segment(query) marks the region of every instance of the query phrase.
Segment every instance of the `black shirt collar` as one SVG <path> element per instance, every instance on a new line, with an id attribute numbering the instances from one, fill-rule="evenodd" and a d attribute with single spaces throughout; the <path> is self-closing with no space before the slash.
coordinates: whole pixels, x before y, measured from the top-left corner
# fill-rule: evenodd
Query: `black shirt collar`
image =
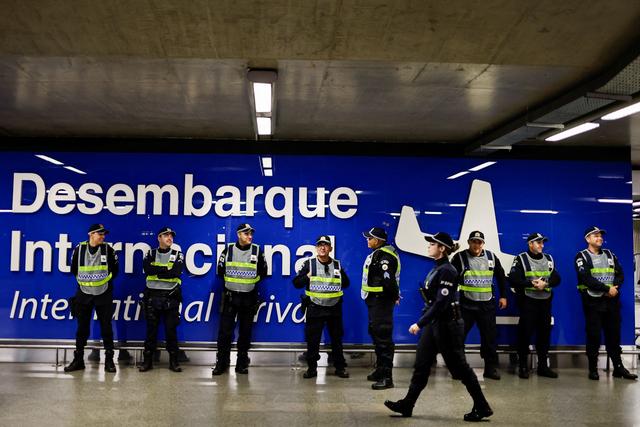
<path id="1" fill-rule="evenodd" d="M 450 263 L 450 262 L 447 256 L 445 256 L 437 260 L 436 261 L 436 266 L 442 266 L 442 265 Z"/>
<path id="2" fill-rule="evenodd" d="M 246 250 L 251 247 L 251 244 L 244 245 L 240 245 L 239 241 L 234 244 L 241 250 Z"/>
<path id="3" fill-rule="evenodd" d="M 158 252 L 163 253 L 163 254 L 168 252 L 172 249 L 170 247 L 165 249 L 162 249 L 159 247 L 157 248 Z"/>

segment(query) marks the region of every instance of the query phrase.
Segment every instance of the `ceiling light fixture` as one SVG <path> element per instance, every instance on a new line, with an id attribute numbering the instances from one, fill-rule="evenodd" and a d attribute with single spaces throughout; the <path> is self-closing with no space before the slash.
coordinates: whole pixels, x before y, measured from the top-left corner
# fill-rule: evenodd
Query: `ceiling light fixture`
<path id="1" fill-rule="evenodd" d="M 254 125 L 256 139 L 269 137 L 274 134 L 275 114 L 275 83 L 277 79 L 277 71 L 270 69 L 249 69 L 247 73 L 247 78 L 250 83 L 250 103 L 253 110 L 252 116 Z"/>
<path id="2" fill-rule="evenodd" d="M 572 136 L 586 132 L 599 127 L 600 125 L 597 123 L 587 122 L 571 128 L 567 130 L 560 132 L 546 138 L 545 137 L 545 141 L 549 141 L 551 142 L 563 140 Z"/>
<path id="3" fill-rule="evenodd" d="M 639 101 L 627 106 L 607 114 L 601 117 L 601 119 L 606 121 L 615 120 L 640 112 L 640 101 Z"/>

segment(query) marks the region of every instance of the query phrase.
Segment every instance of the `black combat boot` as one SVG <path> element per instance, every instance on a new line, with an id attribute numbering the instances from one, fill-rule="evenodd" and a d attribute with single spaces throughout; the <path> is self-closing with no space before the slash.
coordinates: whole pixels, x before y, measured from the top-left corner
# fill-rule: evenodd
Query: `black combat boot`
<path id="1" fill-rule="evenodd" d="M 599 380 L 599 375 L 597 367 L 597 356 L 595 357 L 589 357 L 588 362 L 589 367 L 589 371 L 588 378 L 591 380 Z"/>
<path id="2" fill-rule="evenodd" d="M 336 367 L 335 371 L 335 375 L 341 378 L 349 378 L 350 376 L 350 375 L 347 370 L 343 367 Z"/>
<path id="3" fill-rule="evenodd" d="M 367 376 L 367 380 L 370 381 L 377 382 L 381 380 L 382 378 L 383 372 L 382 368 L 380 368 L 376 367 L 374 371 L 373 371 Z"/>
<path id="4" fill-rule="evenodd" d="M 537 375 L 542 377 L 553 378 L 558 378 L 558 374 L 555 371 L 551 370 L 546 362 L 546 357 L 544 358 L 539 358 L 540 362 L 538 364 L 537 371 Z"/>
<path id="5" fill-rule="evenodd" d="M 240 351 L 237 356 L 236 366 L 235 368 L 235 372 L 239 374 L 248 374 L 248 367 L 250 362 L 250 358 L 249 358 L 247 353 L 245 352 L 240 353 Z"/>
<path id="6" fill-rule="evenodd" d="M 107 350 L 105 353 L 105 364 L 104 368 L 105 372 L 110 373 L 115 373 L 116 371 L 116 367 L 114 363 L 113 356 L 114 358 L 114 351 L 112 350 Z"/>
<path id="7" fill-rule="evenodd" d="M 225 358 L 218 356 L 215 367 L 213 368 L 212 372 L 212 376 L 218 376 L 223 374 L 226 373 L 229 366 L 229 362 L 228 358 Z"/>
<path id="8" fill-rule="evenodd" d="M 476 406 L 475 404 L 470 413 L 465 414 L 463 420 L 469 422 L 480 422 L 484 418 L 490 417 L 494 413 L 487 403 L 486 405 L 482 406 Z"/>
<path id="9" fill-rule="evenodd" d="M 117 357 L 118 362 L 129 363 L 131 359 L 131 356 L 128 350 L 124 349 L 120 349 L 118 355 L 118 359 Z"/>
<path id="10" fill-rule="evenodd" d="M 317 377 L 317 369 L 315 368 L 309 367 L 303 374 L 303 378 L 308 379 L 312 378 Z"/>
<path id="11" fill-rule="evenodd" d="M 373 390 L 382 390 L 391 388 L 395 387 L 392 379 L 392 368 L 383 368 L 382 378 L 371 386 Z"/>
<path id="12" fill-rule="evenodd" d="M 143 354 L 143 361 L 142 366 L 139 367 L 139 372 L 145 372 L 150 370 L 153 369 L 153 352 L 151 351 L 144 351 Z"/>
<path id="13" fill-rule="evenodd" d="M 179 364 L 178 359 L 178 353 L 176 352 L 169 352 L 169 369 L 174 372 L 182 372 L 182 370 Z"/>
<path id="14" fill-rule="evenodd" d="M 385 400 L 384 405 L 391 410 L 397 413 L 401 414 L 402 417 L 411 417 L 414 405 L 414 403 L 410 401 L 405 398 L 400 400 L 396 401 Z"/>
<path id="15" fill-rule="evenodd" d="M 84 357 L 84 353 L 85 352 L 76 350 L 75 352 L 74 350 L 74 357 L 70 364 L 68 366 L 64 367 L 64 371 L 67 372 L 71 372 L 79 370 L 84 370 L 85 366 L 83 358 Z"/>
<path id="16" fill-rule="evenodd" d="M 190 358 L 189 358 L 184 350 L 179 350 L 178 355 L 178 361 L 181 363 L 186 363 L 190 362 Z"/>
<path id="17" fill-rule="evenodd" d="M 632 380 L 637 380 L 638 376 L 637 375 L 630 372 L 620 363 L 619 365 L 615 366 L 613 371 L 612 376 L 618 378 L 622 378 Z"/>
<path id="18" fill-rule="evenodd" d="M 495 380 L 500 380 L 500 375 L 495 365 L 493 364 L 487 364 L 485 367 L 483 375 L 484 378 L 487 378 Z"/>

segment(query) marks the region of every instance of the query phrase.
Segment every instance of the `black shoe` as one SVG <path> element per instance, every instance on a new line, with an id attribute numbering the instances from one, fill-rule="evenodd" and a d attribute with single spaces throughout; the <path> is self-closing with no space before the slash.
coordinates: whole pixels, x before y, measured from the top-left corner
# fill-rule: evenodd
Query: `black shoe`
<path id="1" fill-rule="evenodd" d="M 633 380 L 637 380 L 638 376 L 629 372 L 623 365 L 613 369 L 612 377 L 621 378 Z"/>
<path id="2" fill-rule="evenodd" d="M 316 369 L 308 368 L 303 374 L 303 378 L 308 379 L 312 378 L 317 377 L 317 371 Z"/>
<path id="3" fill-rule="evenodd" d="M 169 355 L 169 369 L 173 372 L 182 372 L 182 370 L 179 364 L 178 357 L 178 353 L 176 352 L 170 352 Z"/>
<path id="4" fill-rule="evenodd" d="M 116 371 L 116 367 L 114 363 L 113 356 L 113 351 L 111 351 L 110 354 L 107 352 L 105 359 L 104 371 L 108 373 L 115 373 Z"/>
<path id="5" fill-rule="evenodd" d="M 412 415 L 413 406 L 405 400 L 401 399 L 402 400 L 396 401 L 385 400 L 384 405 L 391 410 L 397 413 L 401 414 L 402 417 L 411 417 Z"/>
<path id="6" fill-rule="evenodd" d="M 131 360 L 131 356 L 127 349 L 120 349 L 118 355 L 118 362 L 128 362 Z"/>
<path id="7" fill-rule="evenodd" d="M 88 361 L 95 362 L 99 362 L 100 360 L 100 350 L 96 349 L 92 349 L 89 355 L 88 356 Z"/>
<path id="8" fill-rule="evenodd" d="M 471 412 L 464 415 L 464 421 L 471 422 L 478 422 L 485 418 L 489 417 L 494 414 L 492 410 L 488 405 L 484 408 L 477 408 L 474 406 Z"/>
<path id="9" fill-rule="evenodd" d="M 153 369 L 152 358 L 152 352 L 144 352 L 143 355 L 143 362 L 141 366 L 139 368 L 139 372 L 146 372 L 152 369 Z"/>
<path id="10" fill-rule="evenodd" d="M 335 375 L 341 378 L 349 378 L 350 376 L 350 375 L 346 369 L 342 368 L 336 368 L 335 373 Z"/>
<path id="11" fill-rule="evenodd" d="M 537 371 L 537 375 L 542 377 L 553 378 L 558 378 L 558 374 L 547 366 L 538 366 Z"/>
<path id="12" fill-rule="evenodd" d="M 187 356 L 185 351 L 183 350 L 179 350 L 178 355 L 178 362 L 181 363 L 185 363 L 190 362 L 190 358 Z"/>
<path id="13" fill-rule="evenodd" d="M 529 369 L 520 367 L 518 370 L 518 376 L 523 379 L 528 379 L 529 377 Z"/>
<path id="14" fill-rule="evenodd" d="M 222 364 L 224 363 L 217 362 L 215 366 L 212 371 L 212 376 L 218 376 L 223 374 L 227 372 L 228 366 L 227 364 Z"/>
<path id="15" fill-rule="evenodd" d="M 496 368 L 492 367 L 486 367 L 483 374 L 483 377 L 495 380 L 500 380 L 501 377 Z"/>
<path id="16" fill-rule="evenodd" d="M 600 380 L 599 375 L 597 371 L 590 371 L 588 375 L 588 378 L 591 380 Z"/>
<path id="17" fill-rule="evenodd" d="M 68 366 L 64 367 L 64 372 L 71 372 L 79 370 L 84 370 L 85 366 L 83 358 L 83 353 L 81 352 L 75 351 L 74 353 L 74 357 L 70 364 Z"/>
<path id="18" fill-rule="evenodd" d="M 381 379 L 377 382 L 371 385 L 372 390 L 382 390 L 392 388 L 394 388 L 394 384 L 391 377 L 386 377 Z"/>
<path id="19" fill-rule="evenodd" d="M 236 365 L 235 370 L 236 373 L 241 374 L 248 374 L 248 366 L 244 365 Z"/>
<path id="20" fill-rule="evenodd" d="M 375 370 L 370 373 L 367 377 L 367 380 L 370 381 L 376 382 L 381 380 L 383 376 L 383 371 L 380 369 L 376 368 Z"/>

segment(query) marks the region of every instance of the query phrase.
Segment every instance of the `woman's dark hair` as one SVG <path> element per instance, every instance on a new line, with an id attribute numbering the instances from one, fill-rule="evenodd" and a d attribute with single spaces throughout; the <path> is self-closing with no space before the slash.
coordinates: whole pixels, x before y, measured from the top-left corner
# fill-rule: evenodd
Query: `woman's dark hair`
<path id="1" fill-rule="evenodd" d="M 459 249 L 460 245 L 458 243 L 454 243 L 453 247 L 451 248 L 447 248 L 446 246 L 442 245 L 445 249 L 445 254 L 447 257 L 451 255 L 451 253 L 455 252 Z"/>

